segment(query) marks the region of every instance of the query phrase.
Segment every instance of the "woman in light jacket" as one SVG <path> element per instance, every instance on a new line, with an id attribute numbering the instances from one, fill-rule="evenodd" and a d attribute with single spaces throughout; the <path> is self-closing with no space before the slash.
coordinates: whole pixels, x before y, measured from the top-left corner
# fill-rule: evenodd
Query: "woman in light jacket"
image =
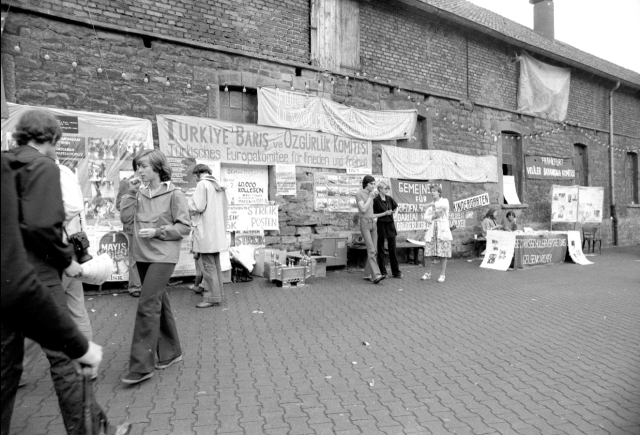
<path id="1" fill-rule="evenodd" d="M 441 187 L 433 185 L 429 188 L 435 202 L 427 204 L 427 209 L 425 213 L 425 220 L 430 221 L 425 237 L 424 257 L 442 257 L 442 270 L 438 282 L 444 282 L 447 263 L 447 259 L 451 257 L 452 253 L 451 243 L 453 239 L 449 224 L 449 201 L 441 197 L 442 193 Z M 427 280 L 431 278 L 431 261 L 427 258 L 427 272 L 422 276 L 422 280 Z"/>
<path id="2" fill-rule="evenodd" d="M 133 167 L 139 178 L 134 178 L 129 181 L 129 190 L 121 199 L 121 219 L 124 224 L 133 224 L 131 255 L 135 260 L 142 283 L 142 288 L 137 311 L 132 343 L 129 367 L 130 372 L 121 380 L 127 384 L 136 384 L 148 379 L 153 375 L 154 369 L 163 369 L 174 363 L 182 360 L 182 352 L 174 317 L 165 288 L 174 270 L 179 258 L 182 238 L 190 233 L 190 221 L 187 203 L 184 194 L 171 183 L 171 170 L 163 153 L 158 150 L 144 150 L 133 159 Z"/>

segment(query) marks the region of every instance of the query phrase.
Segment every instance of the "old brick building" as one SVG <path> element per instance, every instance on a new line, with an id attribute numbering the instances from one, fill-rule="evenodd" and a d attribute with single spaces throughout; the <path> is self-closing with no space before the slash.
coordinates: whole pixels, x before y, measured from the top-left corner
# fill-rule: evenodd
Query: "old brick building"
<path id="1" fill-rule="evenodd" d="M 617 220 L 617 243 L 627 245 L 640 243 L 640 206 L 638 202 L 638 150 L 640 146 L 640 75 L 593 56 L 461 0 L 244 0 L 216 2 L 157 0 L 87 2 L 83 0 L 14 0 L 9 10 L 3 5 L 7 18 L 2 40 L 2 63 L 8 101 L 24 104 L 119 114 L 156 120 L 155 114 L 177 114 L 251 123 L 257 121 L 257 86 L 275 86 L 318 94 L 341 103 L 364 109 L 417 109 L 419 113 L 415 139 L 391 144 L 396 146 L 453 151 L 460 154 L 498 156 L 499 171 L 515 175 L 522 206 L 503 205 L 502 183 L 451 183 L 454 200 L 489 191 L 493 206 L 516 209 L 522 225 L 548 229 L 550 218 L 550 181 L 525 179 L 522 163 L 525 154 L 576 158 L 577 180 L 555 184 L 578 184 L 605 187 L 605 214 L 601 231 L 607 245 L 614 242 L 611 200 L 614 192 Z M 280 232 L 271 232 L 267 243 L 292 248 L 307 247 L 314 234 L 357 231 L 354 215 L 313 211 L 312 175 L 318 168 L 297 167 L 297 197 L 274 198 L 280 205 Z M 565 124 L 517 112 L 519 64 L 512 60 L 524 49 L 543 62 L 572 69 L 568 112 Z M 466 242 L 478 228 L 470 227 L 454 231 L 456 255 L 468 255 L 470 248 Z M 610 167 L 609 132 L 610 94 L 613 102 L 613 163 Z M 381 173 L 380 143 L 374 143 L 374 173 Z M 610 190 L 611 166 L 615 185 Z"/>

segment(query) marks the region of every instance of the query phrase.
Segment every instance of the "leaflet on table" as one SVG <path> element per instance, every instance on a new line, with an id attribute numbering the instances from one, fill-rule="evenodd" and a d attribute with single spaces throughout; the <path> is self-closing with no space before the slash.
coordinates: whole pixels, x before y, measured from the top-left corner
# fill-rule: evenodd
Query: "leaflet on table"
<path id="1" fill-rule="evenodd" d="M 509 267 L 514 254 L 514 250 L 516 239 L 516 234 L 512 232 L 500 231 L 488 231 L 486 238 L 486 248 L 484 258 L 480 267 L 498 270 L 506 271 Z"/>

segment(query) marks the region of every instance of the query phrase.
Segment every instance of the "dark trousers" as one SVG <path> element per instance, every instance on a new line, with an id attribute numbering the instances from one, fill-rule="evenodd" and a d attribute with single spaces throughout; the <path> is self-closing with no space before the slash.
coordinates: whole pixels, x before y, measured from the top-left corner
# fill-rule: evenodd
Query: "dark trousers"
<path id="1" fill-rule="evenodd" d="M 67 434 L 74 435 L 83 435 L 87 434 L 84 421 L 84 402 L 90 403 L 94 427 L 96 431 L 107 424 L 107 418 L 103 411 L 95 401 L 92 390 L 90 391 L 91 397 L 85 398 L 82 376 L 78 372 L 78 365 L 63 353 L 43 348 L 50 364 L 50 371 Z M 3 323 L 1 327 L 1 366 L 2 434 L 8 434 L 14 404 L 19 381 L 22 373 L 22 362 L 24 354 L 24 338 L 22 332 L 8 327 Z M 64 291 L 60 285 L 48 286 L 54 293 L 56 301 L 66 307 Z"/>
<path id="2" fill-rule="evenodd" d="M 156 362 L 156 354 L 159 361 L 171 360 L 182 353 L 174 317 L 165 288 L 175 268 L 175 264 L 169 263 L 144 263 L 138 262 L 137 267 L 142 283 L 142 288 L 137 310 L 131 349 L 129 368 L 131 372 L 144 373 L 150 373 L 154 371 Z"/>
<path id="3" fill-rule="evenodd" d="M 393 276 L 397 276 L 401 274 L 398 262 L 396 254 L 396 236 L 392 237 L 386 238 L 387 242 L 390 264 Z M 384 244 L 385 238 L 378 236 L 377 243 L 377 260 L 378 266 L 382 274 L 386 276 L 387 272 L 385 267 L 384 248 Z"/>

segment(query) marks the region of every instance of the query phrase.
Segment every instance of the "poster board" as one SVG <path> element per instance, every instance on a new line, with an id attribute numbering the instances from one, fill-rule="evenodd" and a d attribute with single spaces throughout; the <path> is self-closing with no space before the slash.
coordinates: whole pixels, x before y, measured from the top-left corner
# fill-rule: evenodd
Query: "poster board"
<path id="1" fill-rule="evenodd" d="M 516 235 L 514 232 L 500 231 L 488 231 L 486 238 L 486 248 L 484 257 L 480 267 L 490 269 L 505 271 L 509 268 L 513 257 L 516 239 Z"/>
<path id="2" fill-rule="evenodd" d="M 602 223 L 604 201 L 604 187 L 566 186 L 553 185 L 551 189 L 551 222 L 559 222 Z"/>
<path id="3" fill-rule="evenodd" d="M 296 196 L 296 165 L 275 165 L 276 192 L 276 196 L 283 196 L 287 195 Z"/>
<path id="4" fill-rule="evenodd" d="M 426 210 L 426 204 L 433 202 L 433 198 L 429 190 L 433 186 L 438 186 L 442 188 L 442 197 L 448 199 L 451 208 L 451 182 L 443 180 L 427 180 L 423 181 L 390 179 L 391 195 L 398 204 L 398 208 L 394 216 L 395 225 L 398 232 L 406 231 L 427 230 L 427 223 L 424 218 L 424 214 Z"/>
<path id="5" fill-rule="evenodd" d="M 267 166 L 237 165 L 225 165 L 221 165 L 221 182 L 226 188 L 226 193 L 230 205 L 255 204 L 264 204 L 268 203 L 268 189 L 269 183 Z"/>
<path id="6" fill-rule="evenodd" d="M 62 129 L 63 135 L 57 147 L 57 152 L 60 163 L 72 169 L 77 175 L 85 201 L 85 219 L 87 234 L 91 244 L 89 251 L 93 256 L 106 251 L 114 262 L 114 272 L 108 281 L 128 281 L 128 255 L 124 255 L 126 245 L 128 250 L 129 240 L 121 231 L 120 213 L 115 206 L 120 181 L 132 174 L 132 162 L 134 155 L 144 149 L 153 149 L 152 126 L 149 120 L 124 116 L 33 106 L 27 106 L 8 103 L 9 117 L 2 121 L 1 137 L 3 150 L 8 150 L 16 145 L 12 135 L 21 116 L 28 111 L 36 109 L 49 113 L 59 119 Z M 108 243 L 107 239 L 115 237 L 115 241 Z M 106 234 L 110 235 L 101 243 Z"/>
<path id="7" fill-rule="evenodd" d="M 314 211 L 320 211 L 335 212 L 358 213 L 355 196 L 358 191 L 362 190 L 362 185 L 363 175 L 339 173 L 334 173 L 318 172 L 313 174 L 314 178 L 314 187 L 313 191 L 314 197 Z"/>

